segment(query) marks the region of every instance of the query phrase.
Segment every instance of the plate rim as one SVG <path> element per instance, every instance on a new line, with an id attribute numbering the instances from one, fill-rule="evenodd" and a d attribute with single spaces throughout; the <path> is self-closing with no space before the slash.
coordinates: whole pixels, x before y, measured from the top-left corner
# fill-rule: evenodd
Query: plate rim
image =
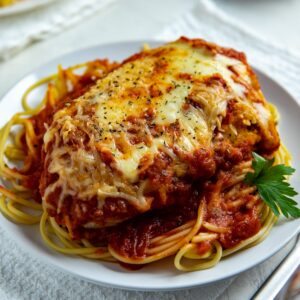
<path id="1" fill-rule="evenodd" d="M 6 229 L 2 227 L 5 232 L 7 238 L 23 248 L 32 258 L 36 258 L 41 262 L 73 276 L 102 286 L 117 288 L 125 290 L 154 291 L 172 291 L 198 287 L 216 283 L 246 271 L 262 263 L 278 252 L 288 244 L 300 231 L 300 222 L 294 230 L 292 234 L 285 238 L 282 243 L 274 248 L 264 256 L 256 260 L 254 264 L 243 267 L 222 276 L 215 280 L 208 280 L 208 282 L 175 284 L 177 286 L 157 287 L 148 287 L 145 285 L 134 285 L 113 283 L 103 280 L 103 278 L 97 280 L 87 276 L 73 272 L 63 265 L 59 265 L 55 257 L 44 256 L 42 251 L 39 250 L 37 246 L 32 254 L 32 248 L 29 244 L 25 243 L 20 239 L 12 239 Z M 39 65 L 31 70 L 23 76 L 15 81 L 0 97 L 0 107 L 2 104 L 2 100 L 6 98 L 10 92 L 25 79 L 34 73 L 40 73 L 45 68 L 52 68 L 57 61 L 59 59 L 63 60 L 69 57 L 77 55 L 86 51 L 90 51 L 91 52 L 104 47 L 119 47 L 122 45 L 127 44 L 133 48 L 144 43 L 154 44 L 157 45 L 166 42 L 166 40 L 151 39 L 145 40 L 135 40 L 106 43 L 102 43 L 88 47 L 84 47 L 75 51 L 70 51 L 54 58 L 45 63 Z M 296 105 L 300 114 L 300 103 L 291 93 L 276 80 L 257 67 L 252 67 L 258 76 L 264 76 L 272 85 L 276 85 L 287 94 Z M 4 216 L 1 216 L 0 221 L 0 226 L 3 222 Z M 7 218 L 4 222 L 10 222 Z"/>

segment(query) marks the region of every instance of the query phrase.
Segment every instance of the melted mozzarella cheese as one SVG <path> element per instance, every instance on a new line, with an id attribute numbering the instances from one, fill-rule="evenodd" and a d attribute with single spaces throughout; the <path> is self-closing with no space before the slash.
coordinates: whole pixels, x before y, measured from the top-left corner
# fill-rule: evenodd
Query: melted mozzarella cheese
<path id="1" fill-rule="evenodd" d="M 202 145 L 206 145 L 210 143 L 213 131 L 217 123 L 217 118 L 225 114 L 228 98 L 213 98 L 214 102 L 205 103 L 207 110 L 216 110 L 215 118 L 208 120 L 209 116 L 201 109 L 192 108 L 185 110 L 183 106 L 194 85 L 192 81 L 179 79 L 178 74 L 190 74 L 196 81 L 212 75 L 219 74 L 232 90 L 233 97 L 243 96 L 244 87 L 232 79 L 228 66 L 234 65 L 239 67 L 244 75 L 247 68 L 238 60 L 218 55 L 214 56 L 200 49 L 194 49 L 183 43 L 177 43 L 160 48 L 168 50 L 163 57 L 168 69 L 154 78 L 162 95 L 151 99 L 149 104 L 149 88 L 153 81 L 153 69 L 158 59 L 154 57 L 147 57 L 127 64 L 109 75 L 99 83 L 96 89 L 102 91 L 98 101 L 96 114 L 102 127 L 112 131 L 124 131 L 125 121 L 128 116 L 139 116 L 150 107 L 155 111 L 155 118 L 152 123 L 164 126 L 168 126 L 174 122 L 179 121 L 182 133 L 175 146 L 185 151 L 193 151 Z M 132 145 L 131 157 L 124 155 L 114 147 L 111 134 L 107 134 L 111 143 L 107 145 L 112 151 L 116 160 L 116 165 L 123 175 L 132 182 L 138 181 L 138 166 L 141 158 L 148 153 L 154 156 L 162 144 L 161 140 L 170 145 L 168 133 L 158 140 L 154 137 L 153 144 L 149 147 L 145 145 L 141 148 L 140 144 Z M 138 98 L 132 99 L 128 91 L 133 90 L 133 95 L 137 85 L 136 91 Z M 175 87 L 170 91 L 166 92 L 166 86 Z M 110 88 L 111 84 L 114 88 Z"/>
<path id="2" fill-rule="evenodd" d="M 246 67 L 241 61 L 218 54 L 214 54 L 205 49 L 193 47 L 183 42 L 175 42 L 156 49 L 145 51 L 140 57 L 130 60 L 97 82 L 86 94 L 75 100 L 71 105 L 56 113 L 53 123 L 47 131 L 44 138 L 45 150 L 53 142 L 55 149 L 48 151 L 47 156 L 51 161 L 48 171 L 59 175 L 59 180 L 48 187 L 45 196 L 59 184 L 62 188 L 60 199 L 73 194 L 79 195 L 84 200 L 97 196 L 101 208 L 107 196 L 124 198 L 140 210 L 149 209 L 149 202 L 142 196 L 139 175 L 139 167 L 143 158 L 147 157 L 151 164 L 159 151 L 164 151 L 174 160 L 178 159 L 175 152 L 191 153 L 200 148 L 208 149 L 211 145 L 214 130 L 221 122 L 226 113 L 228 100 L 236 98 L 244 99 L 245 87 L 234 80 L 229 67 L 234 66 L 246 82 L 250 82 Z M 64 145 L 77 135 L 78 130 L 89 135 L 89 141 L 79 141 L 79 149 L 71 150 Z M 216 86 L 205 83 L 207 79 L 216 75 L 224 81 L 226 86 Z M 68 152 L 68 156 L 62 155 L 57 156 L 59 146 L 62 154 Z M 159 128 L 160 132 L 152 134 L 153 128 Z M 69 113 L 75 109 L 76 114 L 71 117 Z M 170 132 L 175 124 L 177 132 Z"/>
<path id="3" fill-rule="evenodd" d="M 271 118 L 271 114 L 269 110 L 261 103 L 254 103 L 253 105 L 257 111 L 259 118 L 263 125 L 263 126 L 267 126 Z"/>

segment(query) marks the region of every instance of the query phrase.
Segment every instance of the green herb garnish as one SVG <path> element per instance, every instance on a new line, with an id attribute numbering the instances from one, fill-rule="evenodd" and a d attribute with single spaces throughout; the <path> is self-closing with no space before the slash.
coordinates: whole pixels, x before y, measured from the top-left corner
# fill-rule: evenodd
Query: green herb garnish
<path id="1" fill-rule="evenodd" d="M 300 218 L 300 210 L 297 206 L 297 202 L 290 198 L 298 194 L 293 187 L 291 187 L 287 180 L 286 176 L 293 174 L 295 170 L 294 168 L 281 164 L 275 165 L 273 167 L 274 159 L 268 160 L 253 152 L 253 156 L 252 167 L 255 172 L 247 172 L 244 182 L 249 185 L 255 185 L 261 198 L 272 210 L 276 216 L 279 216 L 280 212 L 287 218 L 290 216 L 294 218 Z"/>

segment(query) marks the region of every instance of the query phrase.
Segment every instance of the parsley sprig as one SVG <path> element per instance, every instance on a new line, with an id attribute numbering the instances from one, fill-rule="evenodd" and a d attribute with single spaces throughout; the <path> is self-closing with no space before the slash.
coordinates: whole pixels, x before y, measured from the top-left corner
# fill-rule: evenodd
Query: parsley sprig
<path id="1" fill-rule="evenodd" d="M 244 182 L 249 185 L 255 185 L 261 198 L 272 210 L 276 216 L 279 216 L 280 212 L 287 218 L 290 216 L 294 218 L 300 218 L 300 210 L 297 206 L 297 202 L 290 198 L 298 194 L 293 187 L 291 187 L 287 180 L 286 176 L 293 174 L 295 170 L 294 168 L 281 164 L 275 165 L 273 167 L 274 159 L 268 160 L 253 152 L 253 156 L 252 167 L 255 172 L 247 172 Z"/>

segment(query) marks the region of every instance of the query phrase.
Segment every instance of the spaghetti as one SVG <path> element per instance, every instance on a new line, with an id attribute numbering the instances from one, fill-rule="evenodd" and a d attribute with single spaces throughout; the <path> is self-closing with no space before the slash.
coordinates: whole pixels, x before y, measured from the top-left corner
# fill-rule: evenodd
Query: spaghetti
<path id="1" fill-rule="evenodd" d="M 74 215 L 66 213 L 65 203 L 69 201 L 64 198 L 59 202 L 60 194 L 54 193 L 55 201 L 42 201 L 42 193 L 46 197 L 52 193 L 40 187 L 49 184 L 51 174 L 45 174 L 45 165 L 49 167 L 45 150 L 45 137 L 57 120 L 55 116 L 64 110 L 73 109 L 78 98 L 85 97 L 95 84 L 115 70 L 119 70 L 122 64 L 110 63 L 106 60 L 97 60 L 65 69 L 58 67 L 58 73 L 38 81 L 27 90 L 22 99 L 23 112 L 15 114 L 0 131 L 0 176 L 5 180 L 4 185 L 0 187 L 0 211 L 13 222 L 30 225 L 39 223 L 42 238 L 49 247 L 61 253 L 69 255 L 79 255 L 87 258 L 136 265 L 144 265 L 175 254 L 174 262 L 176 269 L 183 271 L 191 271 L 209 268 L 217 264 L 221 258 L 255 245 L 266 237 L 277 219 L 270 208 L 261 200 L 255 187 L 246 185 L 243 181 L 247 173 L 251 171 L 251 157 L 234 161 L 229 168 L 220 169 L 206 178 L 194 176 L 191 184 L 187 184 L 179 195 L 184 201 L 172 202 L 165 206 L 158 204 L 153 210 L 148 202 L 147 186 L 149 179 L 144 179 L 135 194 L 130 190 L 107 191 L 97 187 L 98 197 L 113 199 L 125 198 L 127 202 L 139 200 L 143 214 L 137 213 L 137 209 L 129 210 L 128 214 L 120 214 L 116 220 L 110 218 L 104 226 L 96 226 L 92 222 L 75 227 Z M 27 102 L 31 92 L 46 84 L 47 90 L 44 99 L 34 108 Z M 290 156 L 286 148 L 282 145 L 273 152 L 276 164 L 290 164 Z M 228 126 L 228 115 L 224 114 L 215 126 L 224 132 L 223 123 L 234 136 L 236 129 L 232 126 Z M 163 159 L 169 161 L 175 154 L 164 146 L 162 153 Z M 273 105 L 270 109 L 272 119 L 276 124 L 279 118 L 276 109 Z M 54 144 L 61 145 L 62 141 L 55 138 L 50 146 L 51 150 Z M 166 191 L 160 190 L 159 198 L 169 197 Z M 86 155 L 81 158 L 89 163 L 90 158 Z M 118 181 L 114 184 L 121 186 L 122 182 Z M 207 86 L 211 86 L 215 83 L 211 81 Z M 234 115 L 234 111 L 229 105 L 229 109 Z M 101 175 L 110 177 L 105 172 Z M 155 159 L 149 163 L 155 164 Z"/>

